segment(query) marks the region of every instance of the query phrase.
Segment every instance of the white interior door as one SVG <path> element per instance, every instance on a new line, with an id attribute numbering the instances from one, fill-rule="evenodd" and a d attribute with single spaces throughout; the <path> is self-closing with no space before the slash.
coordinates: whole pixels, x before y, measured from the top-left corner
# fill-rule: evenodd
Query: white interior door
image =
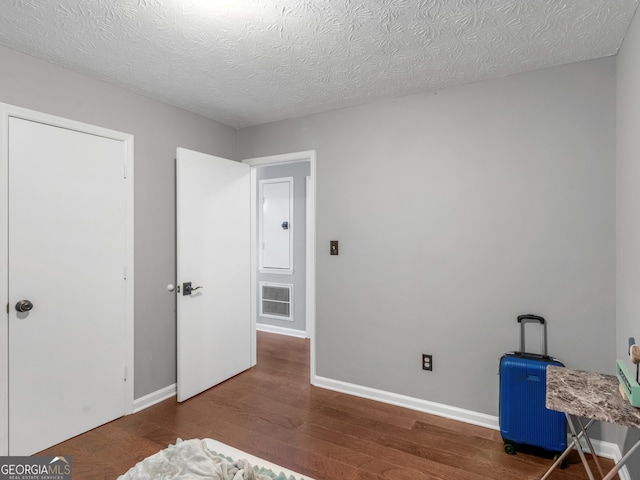
<path id="1" fill-rule="evenodd" d="M 9 187 L 8 242 L 8 365 L 9 455 L 29 455 L 123 415 L 127 411 L 125 379 L 127 329 L 125 265 L 127 260 L 126 195 L 124 168 L 127 157 L 127 145 L 122 141 L 10 116 L 8 120 L 8 183 Z M 32 310 L 17 312 L 17 303 L 23 300 L 32 302 Z"/>
<path id="2" fill-rule="evenodd" d="M 177 389 L 178 401 L 183 401 L 251 367 L 250 263 L 250 167 L 241 163 L 180 148 L 177 152 L 177 280 L 180 287 L 177 304 L 178 375 Z M 192 292 L 185 296 L 185 282 L 191 282 Z"/>
<path id="3" fill-rule="evenodd" d="M 293 268 L 293 252 L 292 248 L 293 230 L 292 220 L 293 216 L 293 177 L 261 180 L 259 183 L 261 203 L 260 215 L 261 255 L 261 270 L 266 271 L 291 272 Z"/>

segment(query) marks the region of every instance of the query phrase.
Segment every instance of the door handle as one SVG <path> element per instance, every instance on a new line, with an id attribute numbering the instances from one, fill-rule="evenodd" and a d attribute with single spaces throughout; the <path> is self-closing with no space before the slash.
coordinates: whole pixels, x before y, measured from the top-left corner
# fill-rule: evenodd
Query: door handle
<path id="1" fill-rule="evenodd" d="M 17 302 L 15 306 L 16 311 L 19 312 L 28 312 L 33 309 L 33 304 L 31 301 L 27 300 L 22 300 L 18 302 Z"/>
<path id="2" fill-rule="evenodd" d="M 183 283 L 183 296 L 190 295 L 193 291 L 204 288 L 203 286 L 192 287 L 192 286 L 191 282 L 187 282 Z"/>

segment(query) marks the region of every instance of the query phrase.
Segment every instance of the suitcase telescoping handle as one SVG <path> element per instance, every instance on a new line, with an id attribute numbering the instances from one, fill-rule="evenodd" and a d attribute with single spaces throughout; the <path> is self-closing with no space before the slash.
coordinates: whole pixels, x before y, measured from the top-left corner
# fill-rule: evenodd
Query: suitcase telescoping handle
<path id="1" fill-rule="evenodd" d="M 543 325 L 546 323 L 544 318 L 540 316 L 531 314 L 526 314 L 522 315 L 518 315 L 517 320 L 519 323 L 528 322 L 537 322 Z"/>
<path id="2" fill-rule="evenodd" d="M 525 314 L 517 316 L 517 320 L 521 327 L 520 336 L 520 354 L 531 358 L 548 359 L 550 358 L 547 352 L 547 324 L 544 318 L 540 316 L 531 314 Z M 539 323 L 543 329 L 542 336 L 542 353 L 540 354 L 527 353 L 525 350 L 525 323 Z"/>

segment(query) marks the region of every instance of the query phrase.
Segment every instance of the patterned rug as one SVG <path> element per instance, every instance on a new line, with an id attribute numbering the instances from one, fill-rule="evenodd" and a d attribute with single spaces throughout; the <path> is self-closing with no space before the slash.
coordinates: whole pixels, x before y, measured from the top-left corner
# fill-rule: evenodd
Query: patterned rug
<path id="1" fill-rule="evenodd" d="M 117 480 L 145 480 L 149 479 L 194 480 L 202 479 L 217 480 L 314 480 L 309 477 L 304 477 L 299 474 L 212 439 L 195 439 L 183 441 L 179 438 L 175 445 L 171 445 L 167 448 L 141 461 L 124 474 L 120 476 Z"/>

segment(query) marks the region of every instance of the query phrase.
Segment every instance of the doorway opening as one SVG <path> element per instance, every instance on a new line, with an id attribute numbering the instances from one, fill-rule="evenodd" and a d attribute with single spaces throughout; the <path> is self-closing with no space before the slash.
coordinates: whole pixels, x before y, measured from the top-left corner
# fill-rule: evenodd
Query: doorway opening
<path id="1" fill-rule="evenodd" d="M 316 263 L 315 236 L 315 191 L 316 155 L 315 151 L 300 152 L 246 159 L 242 161 L 251 167 L 251 227 L 252 231 L 251 274 L 251 314 L 252 332 L 258 330 L 310 338 L 310 380 L 314 385 L 315 377 L 315 267 Z M 291 274 L 270 272 L 266 274 L 260 272 L 260 261 L 262 248 L 259 224 L 260 218 L 259 183 L 261 179 L 284 177 L 293 176 L 294 188 L 297 192 L 294 196 L 303 196 L 296 210 L 304 210 L 294 217 L 291 224 L 286 224 L 287 228 L 293 227 L 294 231 L 301 233 L 297 237 L 303 239 L 303 244 L 292 243 L 293 265 Z M 295 322 L 296 311 L 293 322 L 260 316 L 259 306 L 260 294 L 259 286 L 260 282 L 270 281 L 277 283 L 290 283 L 294 285 L 293 305 L 299 305 L 298 317 L 303 317 L 299 323 Z M 252 364 L 256 365 L 257 359 L 256 335 L 252 340 Z M 303 276 L 297 282 L 293 281 L 296 273 Z M 287 280 L 282 279 L 283 275 Z"/>
<path id="2" fill-rule="evenodd" d="M 257 229 L 257 252 L 259 265 L 256 273 L 258 285 L 259 305 L 255 327 L 259 330 L 304 338 L 307 338 L 306 325 L 306 202 L 306 180 L 309 175 L 309 161 L 285 164 L 255 167 L 258 184 L 256 209 L 258 218 Z M 289 310 L 286 315 L 275 316 L 265 312 L 260 298 L 264 298 L 265 289 L 261 285 L 270 285 L 266 292 L 268 297 L 274 294 L 281 294 L 275 300 L 286 300 Z"/>

